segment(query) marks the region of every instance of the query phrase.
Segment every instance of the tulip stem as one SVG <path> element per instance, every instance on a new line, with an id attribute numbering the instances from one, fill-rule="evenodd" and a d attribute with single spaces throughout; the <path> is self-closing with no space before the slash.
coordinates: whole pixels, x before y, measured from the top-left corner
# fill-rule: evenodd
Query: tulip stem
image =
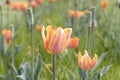
<path id="1" fill-rule="evenodd" d="M 90 53 L 91 55 L 91 51 L 93 47 L 93 43 L 94 33 L 95 21 L 95 7 L 93 7 L 92 10 L 92 14 L 91 19 L 92 17 L 91 22 L 91 35 L 90 48 Z"/>
<path id="2" fill-rule="evenodd" d="M 86 71 L 84 71 L 83 75 L 83 79 L 81 80 L 86 80 Z"/>
<path id="3" fill-rule="evenodd" d="M 9 10 L 9 6 L 7 4 L 7 19 L 6 17 L 7 21 L 7 28 L 10 29 L 9 22 L 9 15 L 10 11 Z"/>
<path id="4" fill-rule="evenodd" d="M 89 24 L 88 29 L 88 35 L 87 44 L 86 48 L 89 54 L 90 55 L 91 55 L 90 52 L 90 47 L 89 49 L 90 45 L 90 41 L 91 35 L 90 29 L 91 31 L 91 26 Z"/>
<path id="5" fill-rule="evenodd" d="M 1 16 L 0 14 L 1 18 L 0 16 L 1 20 L 1 24 L 0 33 L 1 35 L 2 27 L 2 6 L 0 4 L 0 8 Z"/>
<path id="6" fill-rule="evenodd" d="M 12 64 L 14 67 L 14 27 L 12 26 L 11 25 L 12 29 L 11 27 L 12 33 L 12 39 L 11 37 L 12 41 Z"/>
<path id="7" fill-rule="evenodd" d="M 56 55 L 53 55 L 53 80 L 56 80 Z"/>
<path id="8" fill-rule="evenodd" d="M 92 10 L 92 12 L 90 12 L 90 24 L 88 28 L 88 35 L 87 46 L 86 46 L 89 54 L 91 57 L 91 53 L 93 46 L 93 42 L 94 34 L 95 20 L 95 7 L 93 7 Z"/>
<path id="9" fill-rule="evenodd" d="M 30 28 L 31 32 L 31 48 L 32 60 L 32 80 L 34 80 L 34 28 L 33 30 L 34 23 L 33 12 L 31 7 L 30 9 L 28 9 L 30 13 L 31 25 L 31 30 Z"/>

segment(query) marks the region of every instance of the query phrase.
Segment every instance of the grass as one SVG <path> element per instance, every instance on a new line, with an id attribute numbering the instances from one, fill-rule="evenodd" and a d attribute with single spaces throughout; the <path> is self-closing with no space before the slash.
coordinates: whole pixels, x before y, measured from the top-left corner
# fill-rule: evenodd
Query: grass
<path id="1" fill-rule="evenodd" d="M 120 37 L 119 32 L 120 30 L 119 25 L 120 17 L 119 12 L 120 14 L 120 10 L 119 8 L 115 6 L 115 1 L 113 0 L 109 0 L 109 3 L 107 8 L 106 9 L 102 9 L 100 5 L 101 1 L 99 0 L 96 4 L 96 15 L 98 27 L 96 28 L 95 28 L 93 48 L 92 50 L 92 54 L 97 53 L 99 57 L 100 55 L 105 52 L 109 52 L 99 67 L 98 70 L 105 66 L 110 65 L 111 63 L 112 66 L 105 74 L 102 79 L 103 80 L 119 80 L 120 78 L 120 67 L 119 63 L 120 57 L 119 59 L 120 53 L 119 49 L 120 47 L 120 43 L 119 41 Z M 81 17 L 79 21 L 77 22 L 79 23 L 76 27 L 79 29 L 83 29 L 77 31 L 81 31 L 80 34 L 74 35 L 71 36 L 78 36 L 80 39 L 80 43 L 77 49 L 73 50 L 69 48 L 62 54 L 58 55 L 57 58 L 57 76 L 58 80 L 80 80 L 79 71 L 78 73 L 77 54 L 80 50 L 82 53 L 86 46 L 87 34 L 87 27 L 89 23 L 89 17 L 90 16 L 86 15 L 82 17 Z M 62 0 L 52 4 L 48 3 L 47 0 L 45 0 L 44 3 L 39 6 L 36 11 L 35 16 L 36 18 L 40 13 L 40 19 L 37 24 L 38 25 L 45 25 L 45 26 L 49 25 L 65 27 L 69 27 L 68 23 L 70 19 L 68 16 L 68 10 L 70 9 L 74 9 L 74 0 Z M 15 27 L 15 46 L 21 46 L 21 48 L 20 52 L 16 53 L 15 60 L 15 66 L 18 68 L 23 61 L 27 61 L 31 62 L 30 41 L 30 32 L 28 28 L 26 26 L 24 13 L 20 11 L 13 11 L 10 9 L 9 19 L 9 23 L 14 25 Z M 42 68 L 41 72 L 40 77 L 41 80 L 51 80 L 52 78 L 52 56 L 46 52 L 43 46 L 41 35 L 41 32 L 37 32 L 35 29 L 35 56 L 39 53 L 41 54 L 42 58 Z M 7 52 L 4 56 L 0 56 L 0 74 L 5 75 L 6 75 L 10 66 L 9 67 L 10 58 L 8 58 L 8 55 L 10 55 L 11 49 L 10 47 Z M 92 0 L 86 1 L 84 1 L 80 0 L 78 7 L 79 10 L 83 10 L 86 9 L 91 10 L 92 5 Z M 3 14 L 4 12 L 3 21 L 3 25 L 5 29 L 7 22 L 7 16 L 6 5 L 2 4 L 3 6 Z M 17 18 L 18 19 L 14 19 L 16 14 Z M 6 0 L 2 0 L 3 3 Z M 75 32 L 74 30 L 73 33 Z"/>

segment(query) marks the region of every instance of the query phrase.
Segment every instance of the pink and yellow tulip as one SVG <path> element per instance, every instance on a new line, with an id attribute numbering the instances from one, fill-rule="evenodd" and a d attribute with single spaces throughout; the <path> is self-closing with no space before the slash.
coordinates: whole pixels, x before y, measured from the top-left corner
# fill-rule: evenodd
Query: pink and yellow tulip
<path id="1" fill-rule="evenodd" d="M 47 27 L 46 28 L 46 37 L 45 34 L 45 29 L 43 26 L 42 31 L 42 38 L 44 46 L 48 53 L 55 54 L 59 54 L 63 52 L 67 47 L 69 44 L 70 38 L 72 31 L 72 29 L 70 28 L 66 28 L 64 29 L 60 27 L 56 28 L 51 27 L 53 26 L 49 26 Z"/>
<path id="2" fill-rule="evenodd" d="M 95 67 L 96 64 L 98 60 L 98 57 L 95 53 L 93 59 L 92 57 L 92 60 L 85 49 L 83 57 L 79 51 L 78 56 L 78 64 L 81 69 L 85 70 L 89 70 Z"/>

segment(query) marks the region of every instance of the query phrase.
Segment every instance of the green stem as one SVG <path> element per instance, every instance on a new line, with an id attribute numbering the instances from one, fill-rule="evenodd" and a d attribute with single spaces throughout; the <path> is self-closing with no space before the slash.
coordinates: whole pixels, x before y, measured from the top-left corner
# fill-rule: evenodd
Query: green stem
<path id="1" fill-rule="evenodd" d="M 7 25 L 6 25 L 8 29 L 10 29 L 9 24 L 9 14 L 10 10 L 9 12 L 9 6 L 7 4 L 7 19 L 6 17 L 7 21 Z"/>
<path id="2" fill-rule="evenodd" d="M 84 71 L 83 78 L 82 80 L 86 80 L 86 71 Z"/>
<path id="3" fill-rule="evenodd" d="M 32 60 L 32 80 L 34 80 L 34 27 L 33 29 L 34 25 L 34 21 L 32 8 L 29 9 L 31 21 L 31 48 Z"/>
<path id="4" fill-rule="evenodd" d="M 53 55 L 53 80 L 56 80 L 56 55 Z"/>
<path id="5" fill-rule="evenodd" d="M 90 52 L 89 44 L 90 45 L 90 37 L 91 37 L 91 32 L 90 32 L 91 31 L 91 26 L 90 25 L 88 26 L 88 39 L 87 39 L 87 45 L 86 45 L 86 48 L 88 52 Z M 91 54 L 89 53 L 89 54 Z"/>
<path id="6" fill-rule="evenodd" d="M 14 27 L 12 26 L 11 25 L 12 29 L 12 39 L 11 37 L 12 41 L 12 64 L 14 67 Z"/>
<path id="7" fill-rule="evenodd" d="M 78 4 L 76 3 L 79 1 L 75 0 L 75 5 L 74 3 L 75 10 L 75 15 L 73 16 L 74 18 L 73 17 L 74 21 L 73 25 L 74 23 L 73 27 L 75 34 L 76 36 L 77 34 L 77 24 L 76 26 L 77 22 L 76 17 L 77 13 L 76 12 L 77 12 L 77 8 Z"/>
<path id="8" fill-rule="evenodd" d="M 90 55 L 93 47 L 93 43 L 94 33 L 95 21 L 96 20 L 95 17 L 96 19 L 95 15 L 96 17 L 95 11 L 95 7 L 93 7 L 92 10 L 92 17 L 91 22 L 92 20 L 91 29 L 91 35 L 90 48 Z"/>
<path id="9" fill-rule="evenodd" d="M 0 4 L 0 10 L 1 14 L 0 17 L 1 15 L 0 19 L 1 17 L 0 21 L 1 19 L 1 24 L 0 33 L 1 35 L 2 29 L 2 15 L 3 17 L 2 12 L 2 6 Z"/>

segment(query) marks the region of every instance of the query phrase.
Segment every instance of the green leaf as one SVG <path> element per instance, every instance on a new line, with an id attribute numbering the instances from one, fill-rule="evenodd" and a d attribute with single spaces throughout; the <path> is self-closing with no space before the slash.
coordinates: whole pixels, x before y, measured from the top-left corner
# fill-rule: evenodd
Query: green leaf
<path id="1" fill-rule="evenodd" d="M 38 54 L 36 62 L 36 65 L 34 71 L 34 80 L 38 80 L 39 79 L 39 75 L 41 70 L 41 58 L 39 54 Z"/>
<path id="2" fill-rule="evenodd" d="M 110 66 L 107 66 L 101 69 L 100 72 L 100 76 L 102 77 L 106 72 L 107 71 L 109 70 L 112 65 L 108 65 Z"/>
<path id="3" fill-rule="evenodd" d="M 18 74 L 17 70 L 14 65 L 10 64 L 10 66 L 12 70 L 12 72 L 13 70 L 15 74 Z"/>
<path id="4" fill-rule="evenodd" d="M 91 74 L 95 69 L 96 71 L 96 69 L 100 64 L 103 60 L 107 54 L 108 53 L 103 53 L 99 58 L 97 63 L 95 67 L 91 70 Z"/>
<path id="5" fill-rule="evenodd" d="M 19 77 L 17 78 L 24 80 L 31 80 L 31 74 L 32 76 L 31 71 L 31 67 L 29 63 L 27 62 L 26 62 L 22 64 L 20 68 L 20 70 L 21 74 L 16 76 Z"/>

